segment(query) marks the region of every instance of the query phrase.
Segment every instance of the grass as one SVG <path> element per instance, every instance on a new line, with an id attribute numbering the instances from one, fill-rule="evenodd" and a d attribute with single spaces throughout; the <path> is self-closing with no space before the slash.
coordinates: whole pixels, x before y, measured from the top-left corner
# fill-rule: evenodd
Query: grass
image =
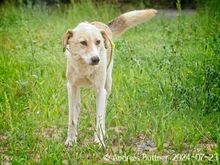
<path id="1" fill-rule="evenodd" d="M 176 154 L 191 153 L 189 154 L 203 153 L 209 156 L 219 155 L 220 127 L 220 98 L 219 76 L 220 72 L 219 63 L 220 43 L 219 12 L 215 17 L 207 10 L 199 10 L 194 16 L 182 16 L 172 19 L 159 16 L 151 21 L 130 30 L 115 42 L 116 46 L 113 76 L 113 88 L 112 93 L 108 101 L 106 125 L 107 129 L 106 149 L 99 148 L 92 141 L 95 125 L 95 100 L 94 93 L 87 89 L 83 89 L 81 97 L 82 103 L 78 130 L 79 134 L 78 143 L 68 150 L 64 146 L 67 128 L 67 97 L 65 71 L 66 60 L 62 52 L 62 36 L 67 29 L 73 27 L 78 23 L 85 20 L 89 21 L 98 20 L 107 22 L 121 13 L 111 5 L 98 6 L 83 4 L 69 8 L 46 8 L 13 7 L 9 5 L 5 5 L 0 8 L 0 122 L 0 152 L 2 164 L 10 162 L 12 164 L 80 164 L 103 163 L 106 156 L 121 155 L 142 157 L 140 162 L 144 163 L 143 154 L 152 155 L 169 155 L 170 160 Z M 184 160 L 196 162 L 200 160 L 191 158 Z M 128 163 L 126 160 L 121 163 Z"/>

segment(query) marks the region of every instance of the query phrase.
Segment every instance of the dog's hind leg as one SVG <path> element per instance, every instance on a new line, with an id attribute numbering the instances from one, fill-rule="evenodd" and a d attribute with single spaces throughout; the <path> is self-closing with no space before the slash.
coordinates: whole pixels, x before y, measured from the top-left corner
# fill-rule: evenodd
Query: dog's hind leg
<path id="1" fill-rule="evenodd" d="M 68 128 L 67 139 L 65 143 L 65 147 L 72 146 L 72 143 L 77 141 L 77 129 L 78 119 L 80 111 L 80 88 L 76 86 L 75 86 L 71 83 L 68 82 L 67 85 L 68 94 L 69 110 L 69 115 Z"/>
<path id="2" fill-rule="evenodd" d="M 107 70 L 106 82 L 105 83 L 105 88 L 107 92 L 107 96 L 109 96 L 111 92 L 112 84 L 112 73 L 113 65 L 113 61 L 112 61 Z"/>

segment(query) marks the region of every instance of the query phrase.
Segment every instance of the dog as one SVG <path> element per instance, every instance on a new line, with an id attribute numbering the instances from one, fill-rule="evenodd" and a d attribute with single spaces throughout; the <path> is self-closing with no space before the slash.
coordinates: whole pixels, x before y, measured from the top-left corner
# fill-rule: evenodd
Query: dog
<path id="1" fill-rule="evenodd" d="M 113 55 L 114 45 L 112 41 L 114 38 L 118 37 L 124 32 L 131 27 L 135 26 L 146 21 L 150 19 L 156 15 L 157 11 L 153 9 L 146 9 L 144 10 L 137 10 L 128 12 L 121 15 L 117 17 L 111 21 L 107 24 L 100 22 L 90 22 L 92 23 L 85 22 L 79 23 L 74 29 L 70 29 L 65 33 L 63 41 L 64 54 L 66 55 L 67 59 L 67 68 L 66 72 L 67 82 L 68 99 L 69 113 L 67 137 L 65 144 L 66 147 L 72 146 L 77 140 L 77 129 L 78 119 L 80 111 L 80 86 L 88 86 L 95 90 L 96 94 L 96 128 L 94 136 L 94 140 L 100 145 L 105 146 L 104 140 L 105 134 L 105 118 L 106 98 L 110 95 L 112 84 Z"/>

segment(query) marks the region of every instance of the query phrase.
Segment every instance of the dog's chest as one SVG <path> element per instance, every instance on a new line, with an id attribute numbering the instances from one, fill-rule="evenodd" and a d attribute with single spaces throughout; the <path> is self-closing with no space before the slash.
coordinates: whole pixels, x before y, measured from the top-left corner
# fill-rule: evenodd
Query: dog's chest
<path id="1" fill-rule="evenodd" d="M 96 72 L 98 71 L 94 68 L 90 69 L 86 68 L 79 68 L 75 69 L 71 68 L 72 69 L 67 70 L 67 76 L 68 80 L 75 84 L 75 85 L 84 86 L 92 86 L 90 87 L 94 86 L 94 80 L 95 82 L 94 78 L 96 77 Z"/>

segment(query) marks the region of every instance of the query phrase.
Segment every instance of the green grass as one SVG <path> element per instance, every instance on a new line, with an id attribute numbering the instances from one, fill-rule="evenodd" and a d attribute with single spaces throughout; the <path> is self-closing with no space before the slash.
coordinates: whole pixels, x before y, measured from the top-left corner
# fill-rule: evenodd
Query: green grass
<path id="1" fill-rule="evenodd" d="M 112 93 L 108 101 L 106 125 L 107 130 L 106 149 L 100 148 L 92 142 L 95 124 L 95 100 L 94 93 L 87 89 L 83 89 L 81 97 L 82 102 L 80 115 L 78 144 L 69 149 L 64 148 L 67 128 L 67 97 L 65 71 L 66 59 L 62 52 L 62 36 L 68 28 L 72 28 L 81 21 L 92 21 L 97 20 L 107 22 L 121 13 L 112 6 L 97 6 L 84 4 L 64 9 L 12 7 L 4 4 L 0 9 L 0 151 L 2 164 L 9 162 L 13 164 L 77 164 L 102 163 L 104 155 L 125 155 L 141 157 L 142 154 L 170 155 L 171 158 L 175 153 L 192 153 L 219 154 L 220 124 L 220 82 L 219 78 L 220 72 L 219 64 L 220 42 L 219 13 L 214 16 L 206 10 L 201 10 L 193 16 L 181 16 L 175 19 L 171 19 L 160 16 L 148 22 L 130 30 L 115 42 L 116 46 L 114 61 L 113 80 L 113 88 Z M 137 144 L 144 145 L 149 140 L 153 141 L 153 151 L 141 151 Z M 200 148 L 200 152 L 193 151 Z M 142 159 L 142 163 L 146 160 Z"/>

